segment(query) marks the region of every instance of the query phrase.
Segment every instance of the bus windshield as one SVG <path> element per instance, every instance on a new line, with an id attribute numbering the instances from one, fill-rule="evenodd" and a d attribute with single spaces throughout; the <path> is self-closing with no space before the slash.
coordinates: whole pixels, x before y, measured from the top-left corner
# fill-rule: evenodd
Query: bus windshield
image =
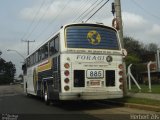
<path id="1" fill-rule="evenodd" d="M 117 34 L 115 30 L 107 27 L 90 25 L 86 25 L 80 26 L 80 25 L 78 26 L 68 26 L 66 29 L 66 42 L 67 48 L 78 48 L 95 49 L 104 49 L 117 50 L 121 49 L 119 47 L 119 42 L 117 36 Z"/>

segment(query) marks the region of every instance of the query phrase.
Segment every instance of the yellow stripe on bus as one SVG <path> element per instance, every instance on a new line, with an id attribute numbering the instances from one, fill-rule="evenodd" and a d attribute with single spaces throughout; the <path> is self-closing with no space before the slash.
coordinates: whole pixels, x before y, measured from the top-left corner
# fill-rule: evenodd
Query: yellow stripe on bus
<path id="1" fill-rule="evenodd" d="M 37 71 L 38 69 L 38 73 L 39 72 L 45 71 L 51 69 L 52 64 L 51 60 L 46 60 L 46 61 L 39 65 Z"/>

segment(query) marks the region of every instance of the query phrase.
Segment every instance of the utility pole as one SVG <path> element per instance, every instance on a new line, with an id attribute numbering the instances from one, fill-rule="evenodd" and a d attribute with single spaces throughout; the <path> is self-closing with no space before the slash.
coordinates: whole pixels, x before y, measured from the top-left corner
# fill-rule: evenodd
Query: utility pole
<path id="1" fill-rule="evenodd" d="M 35 42 L 35 40 L 33 41 L 26 40 L 22 40 L 22 41 L 27 43 L 27 55 L 29 55 L 29 46 L 30 42 Z"/>
<path id="2" fill-rule="evenodd" d="M 123 28 L 122 21 L 121 8 L 121 4 L 120 0 L 114 0 L 114 4 L 115 8 L 116 18 L 118 21 L 119 27 L 119 31 L 118 29 L 121 44 L 122 48 L 124 49 L 123 34 Z M 126 69 L 126 65 L 124 59 L 123 60 L 123 69 L 124 67 L 123 74 L 124 72 L 123 77 L 123 81 L 124 79 L 123 84 L 123 88 L 124 96 L 128 95 L 127 94 L 127 82 Z"/>
<path id="3" fill-rule="evenodd" d="M 119 32 L 120 39 L 122 47 L 123 48 L 124 48 L 123 37 L 123 31 L 122 20 L 121 9 L 121 5 L 120 0 L 114 0 L 115 4 L 113 5 L 115 5 L 115 9 L 116 17 L 118 20 L 119 24 L 119 28 L 120 28 L 118 32 Z"/>

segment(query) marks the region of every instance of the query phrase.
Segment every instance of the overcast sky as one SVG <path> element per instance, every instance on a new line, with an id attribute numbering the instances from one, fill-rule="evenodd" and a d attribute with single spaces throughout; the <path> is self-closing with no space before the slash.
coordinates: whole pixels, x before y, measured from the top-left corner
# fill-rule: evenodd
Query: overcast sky
<path id="1" fill-rule="evenodd" d="M 16 65 L 17 71 L 18 76 L 21 72 L 21 67 L 23 60 L 23 58 L 15 52 L 11 51 L 7 53 L 7 49 L 11 49 L 17 51 L 25 57 L 27 53 L 27 43 L 21 41 L 24 40 L 31 40 L 31 41 L 35 40 L 36 41 L 30 44 L 30 52 L 36 48 L 63 25 L 67 23 L 85 21 L 99 6 L 95 8 L 94 3 L 97 4 L 102 0 L 96 1 L 98 0 L 0 0 L 0 50 L 3 52 L 2 57 L 7 61 L 12 61 Z M 159 42 L 160 34 L 160 0 L 121 0 L 123 21 L 124 31 L 124 35 L 133 37 L 140 41 L 144 43 L 156 43 L 160 48 L 160 40 Z M 111 3 L 115 0 L 111 0 L 88 22 L 98 22 L 103 23 L 110 26 L 113 18 L 111 11 Z M 79 17 L 83 12 L 89 8 L 90 6 L 88 16 L 84 14 L 80 19 Z M 105 2 L 103 2 L 99 5 L 101 5 Z"/>

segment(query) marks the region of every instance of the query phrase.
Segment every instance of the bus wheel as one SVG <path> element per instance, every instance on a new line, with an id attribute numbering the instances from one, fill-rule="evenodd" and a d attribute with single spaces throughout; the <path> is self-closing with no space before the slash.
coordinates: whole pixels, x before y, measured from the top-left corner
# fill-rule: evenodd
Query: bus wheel
<path id="1" fill-rule="evenodd" d="M 48 105 L 50 104 L 50 101 L 48 97 L 48 91 L 47 87 L 45 87 L 44 92 L 44 100 L 47 106 Z"/>

